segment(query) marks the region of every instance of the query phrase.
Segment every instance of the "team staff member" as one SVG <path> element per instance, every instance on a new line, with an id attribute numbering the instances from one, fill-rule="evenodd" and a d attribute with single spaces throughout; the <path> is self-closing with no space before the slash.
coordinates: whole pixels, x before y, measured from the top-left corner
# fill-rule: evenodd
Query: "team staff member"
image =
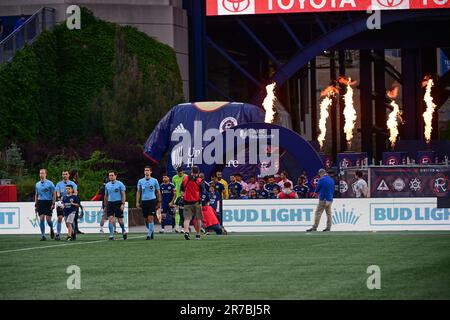
<path id="1" fill-rule="evenodd" d="M 113 171 L 109 171 L 108 176 L 110 181 L 105 185 L 105 193 L 104 202 L 109 222 L 109 225 L 108 225 L 110 233 L 109 240 L 114 240 L 114 232 L 115 218 L 118 218 L 119 223 L 122 229 L 123 239 L 126 240 L 127 236 L 124 225 L 123 220 L 123 213 L 125 205 L 126 199 L 126 193 L 125 195 L 126 187 L 121 181 L 117 180 L 117 172 Z"/>
<path id="2" fill-rule="evenodd" d="M 182 193 L 184 206 L 184 236 L 186 240 L 190 240 L 189 233 L 189 228 L 190 222 L 193 216 L 196 219 L 194 224 L 196 232 L 196 239 L 200 240 L 200 235 L 202 219 L 202 215 L 201 196 L 203 193 L 202 187 L 203 187 L 202 181 L 199 177 L 199 169 L 196 165 L 192 167 L 191 175 L 185 177 L 181 186 Z"/>
<path id="3" fill-rule="evenodd" d="M 150 166 L 146 166 L 144 169 L 144 173 L 145 177 L 139 180 L 137 185 L 136 202 L 136 208 L 142 208 L 142 213 L 147 226 L 148 232 L 146 240 L 154 240 L 154 219 L 157 214 L 157 209 L 160 205 L 161 201 L 161 196 L 159 183 L 156 179 L 151 177 L 152 170 Z"/>
<path id="4" fill-rule="evenodd" d="M 177 170 L 177 175 L 176 175 L 172 177 L 172 182 L 175 186 L 176 192 L 176 197 L 175 201 L 176 207 L 178 213 L 179 221 L 179 233 L 183 227 L 184 223 L 184 214 L 183 216 L 184 209 L 182 205 L 181 204 L 182 200 L 181 189 L 181 185 L 185 176 L 186 176 L 183 171 L 182 167 L 178 167 Z M 178 232 L 177 228 L 175 231 Z"/>
<path id="5" fill-rule="evenodd" d="M 218 171 L 216 172 L 216 176 L 218 180 L 218 182 L 219 182 L 224 186 L 224 190 L 223 192 L 222 199 L 229 199 L 229 190 L 227 181 L 222 178 L 222 171 Z"/>
<path id="6" fill-rule="evenodd" d="M 327 173 L 324 169 L 320 169 L 318 173 L 320 177 L 315 190 L 314 195 L 319 192 L 319 202 L 315 214 L 315 222 L 312 228 L 308 229 L 307 232 L 317 231 L 321 216 L 324 210 L 326 211 L 327 219 L 327 227 L 322 231 L 330 231 L 332 223 L 332 213 L 331 208 L 333 200 L 333 196 L 335 185 L 334 181 Z"/>
<path id="7" fill-rule="evenodd" d="M 41 241 L 46 241 L 45 232 L 45 224 L 44 217 L 46 217 L 47 224 L 50 228 L 50 235 L 53 240 L 54 234 L 52 222 L 52 213 L 55 206 L 56 196 L 55 187 L 52 181 L 46 179 L 47 175 L 47 169 L 40 169 L 39 173 L 40 181 L 36 183 L 35 188 L 35 212 L 39 217 L 40 221 Z"/>
<path id="8" fill-rule="evenodd" d="M 66 194 L 66 189 L 67 185 L 72 186 L 74 196 L 75 195 L 77 195 L 77 186 L 73 181 L 69 180 L 69 172 L 68 170 L 64 170 L 63 172 L 62 170 L 62 178 L 63 180 L 57 183 L 56 186 L 56 196 L 58 200 L 61 200 Z M 60 240 L 61 226 L 64 215 L 64 212 L 63 208 L 61 208 L 57 207 L 57 234 L 55 238 L 55 240 Z"/>

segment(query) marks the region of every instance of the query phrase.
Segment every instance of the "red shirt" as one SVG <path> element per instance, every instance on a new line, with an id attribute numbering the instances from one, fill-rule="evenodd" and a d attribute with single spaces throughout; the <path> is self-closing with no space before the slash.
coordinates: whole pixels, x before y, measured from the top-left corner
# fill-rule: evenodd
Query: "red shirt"
<path id="1" fill-rule="evenodd" d="M 205 229 L 213 225 L 219 224 L 216 214 L 214 210 L 211 206 L 203 206 L 202 209 L 202 214 L 203 218 L 202 218 Z"/>

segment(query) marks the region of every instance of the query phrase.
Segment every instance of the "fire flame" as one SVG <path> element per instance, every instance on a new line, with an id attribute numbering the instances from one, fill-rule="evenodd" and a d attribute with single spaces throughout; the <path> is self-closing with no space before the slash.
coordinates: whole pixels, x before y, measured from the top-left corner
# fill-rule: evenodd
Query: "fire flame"
<path id="1" fill-rule="evenodd" d="M 431 95 L 431 90 L 434 84 L 433 79 L 429 79 L 426 84 L 426 91 L 424 96 L 424 100 L 427 106 L 426 110 L 423 114 L 423 116 L 425 124 L 425 129 L 424 134 L 426 141 L 426 143 L 429 143 L 431 139 L 432 126 L 433 114 L 436 107 L 436 106 L 433 102 L 433 98 Z"/>
<path id="2" fill-rule="evenodd" d="M 394 148 L 399 134 L 398 127 L 398 119 L 400 119 L 400 122 L 403 122 L 401 118 L 401 112 L 399 106 L 396 102 L 395 100 L 398 96 L 399 88 L 398 84 L 394 83 L 394 86 L 392 90 L 387 92 L 387 96 L 392 100 L 390 104 L 393 108 L 391 112 L 388 117 L 387 124 L 388 130 L 389 128 L 390 134 L 389 140 L 391 143 L 391 148 L 393 149 Z"/>
<path id="3" fill-rule="evenodd" d="M 267 94 L 263 102 L 263 107 L 265 111 L 265 123 L 273 123 L 275 114 L 275 109 L 274 107 L 276 99 L 274 92 L 276 85 L 275 81 L 273 83 L 266 86 L 266 90 Z"/>
<path id="4" fill-rule="evenodd" d="M 401 116 L 401 114 L 399 106 L 394 100 L 389 104 L 393 107 L 393 111 L 389 114 L 387 122 L 387 126 L 390 132 L 390 135 L 389 140 L 391 143 L 391 147 L 394 148 L 396 143 L 399 132 L 397 126 L 398 128 L 398 123 L 397 119 Z"/>
<path id="5" fill-rule="evenodd" d="M 328 108 L 332 105 L 332 98 L 336 92 L 334 87 L 329 87 L 323 91 L 321 95 L 326 94 L 325 98 L 321 101 L 320 106 L 320 116 L 319 125 L 320 133 L 317 139 L 322 150 L 326 134 L 326 125 L 327 119 L 329 116 Z"/>
<path id="6" fill-rule="evenodd" d="M 356 115 L 356 111 L 353 105 L 353 90 L 351 86 L 352 82 L 351 83 L 351 78 L 349 78 L 347 84 L 347 91 L 345 95 L 344 96 L 345 107 L 343 111 L 345 120 L 344 131 L 346 135 L 346 138 L 348 146 L 350 147 L 352 142 L 353 136 L 353 131 L 355 124 L 357 116 Z"/>

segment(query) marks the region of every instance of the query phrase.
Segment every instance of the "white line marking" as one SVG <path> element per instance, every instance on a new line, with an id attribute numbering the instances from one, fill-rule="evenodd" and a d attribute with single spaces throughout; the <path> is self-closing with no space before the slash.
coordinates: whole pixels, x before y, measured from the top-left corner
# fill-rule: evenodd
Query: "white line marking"
<path id="1" fill-rule="evenodd" d="M 0 250 L 0 254 L 5 253 L 17 252 L 33 250 L 37 249 L 52 248 L 66 246 L 72 246 L 85 244 L 98 243 L 111 241 L 108 239 L 106 240 L 98 240 L 86 242 L 65 243 L 63 244 L 54 245 L 38 247 L 33 247 L 17 249 L 1 251 Z M 130 237 L 127 239 L 136 239 L 146 237 L 144 236 L 141 236 L 137 237 Z"/>

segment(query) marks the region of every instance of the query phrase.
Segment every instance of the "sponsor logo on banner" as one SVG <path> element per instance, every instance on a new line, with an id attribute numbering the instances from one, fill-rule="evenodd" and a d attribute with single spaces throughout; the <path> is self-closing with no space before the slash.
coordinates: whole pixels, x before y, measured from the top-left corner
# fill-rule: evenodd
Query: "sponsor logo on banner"
<path id="1" fill-rule="evenodd" d="M 219 15 L 225 15 L 246 14 L 254 14 L 255 12 L 255 0 L 217 0 L 218 12 Z"/>
<path id="2" fill-rule="evenodd" d="M 340 193 L 346 193 L 348 189 L 348 185 L 346 181 L 342 180 L 340 181 L 339 182 L 339 189 Z"/>
<path id="3" fill-rule="evenodd" d="M 390 190 L 387 184 L 384 179 L 381 179 L 381 180 L 378 185 L 377 187 L 377 191 L 388 191 Z"/>
<path id="4" fill-rule="evenodd" d="M 393 226 L 398 225 L 431 225 L 435 224 L 444 225 L 450 225 L 450 209 L 447 208 L 443 209 L 436 208 L 435 203 L 412 203 L 408 204 L 398 205 L 394 207 L 392 205 L 384 204 L 370 204 L 370 214 L 371 212 L 370 223 L 372 225 L 384 225 L 382 226 L 391 225 Z"/>
<path id="5" fill-rule="evenodd" d="M 393 183 L 392 185 L 394 189 L 395 190 L 399 192 L 400 192 L 404 190 L 406 185 L 404 180 L 401 178 L 397 178 Z"/>
<path id="6" fill-rule="evenodd" d="M 381 10 L 386 9 L 409 9 L 410 5 L 409 4 L 410 0 L 372 0 L 372 9 L 377 9 Z"/>
<path id="7" fill-rule="evenodd" d="M 420 158 L 419 163 L 422 164 L 430 164 L 431 162 L 431 158 L 428 156 L 424 156 Z"/>
<path id="8" fill-rule="evenodd" d="M 432 182 L 432 188 L 434 193 L 438 196 L 445 195 L 447 192 L 449 186 L 448 185 L 448 177 L 445 175 L 441 173 L 438 174 L 433 177 Z"/>
<path id="9" fill-rule="evenodd" d="M 398 162 L 397 157 L 393 156 L 392 156 L 388 158 L 386 162 L 386 165 L 391 165 L 389 166 L 398 165 Z"/>
<path id="10" fill-rule="evenodd" d="M 335 209 L 333 214 L 332 217 L 332 225 L 345 224 L 356 225 L 359 219 L 360 219 L 360 215 L 355 214 L 354 209 L 353 209 L 349 211 L 345 209 L 345 205 L 343 205 L 341 210 L 339 210 L 339 211 Z"/>
<path id="11" fill-rule="evenodd" d="M 20 209 L 16 207 L 1 207 L 0 210 L 0 229 L 16 229 L 20 228 Z"/>
<path id="12" fill-rule="evenodd" d="M 266 204 L 264 205 L 258 205 L 256 204 L 251 207 L 241 206 L 237 205 L 232 208 L 223 210 L 223 223 L 228 225 L 241 226 L 247 226 L 255 224 L 282 224 L 291 222 L 297 225 L 310 225 L 314 218 L 314 205 L 306 205 L 299 207 L 299 205 L 290 205 L 280 206 L 275 205 L 271 206 Z"/>
<path id="13" fill-rule="evenodd" d="M 409 185 L 411 191 L 417 192 L 422 190 L 422 182 L 419 178 L 415 178 L 411 180 L 410 179 Z"/>
<path id="14" fill-rule="evenodd" d="M 343 158 L 340 162 L 339 165 L 341 168 L 345 168 L 350 167 L 352 166 L 352 162 L 351 160 L 347 158 Z"/>

